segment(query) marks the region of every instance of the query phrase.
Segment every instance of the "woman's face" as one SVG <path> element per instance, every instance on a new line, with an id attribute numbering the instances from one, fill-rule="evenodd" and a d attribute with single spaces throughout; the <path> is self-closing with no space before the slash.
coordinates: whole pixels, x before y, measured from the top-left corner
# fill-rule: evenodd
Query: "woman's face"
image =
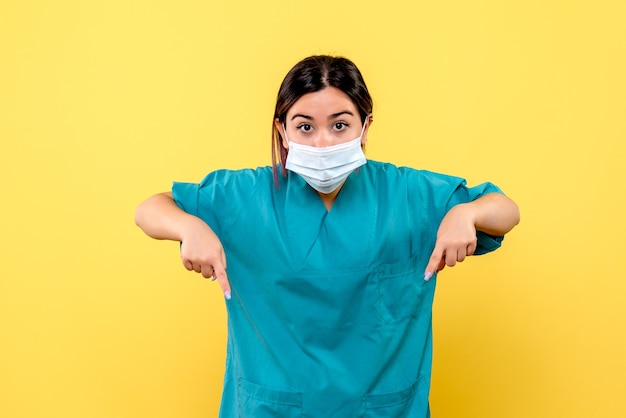
<path id="1" fill-rule="evenodd" d="M 319 91 L 305 94 L 297 100 L 287 113 L 285 122 L 286 138 L 282 126 L 278 120 L 275 121 L 277 130 L 283 134 L 283 145 L 287 150 L 289 146 L 287 139 L 295 143 L 317 147 L 328 147 L 353 140 L 359 136 L 363 127 L 358 109 L 349 97 L 342 91 L 334 87 L 327 87 Z M 369 127 L 368 123 L 362 136 L 361 143 L 365 144 L 367 131 Z"/>

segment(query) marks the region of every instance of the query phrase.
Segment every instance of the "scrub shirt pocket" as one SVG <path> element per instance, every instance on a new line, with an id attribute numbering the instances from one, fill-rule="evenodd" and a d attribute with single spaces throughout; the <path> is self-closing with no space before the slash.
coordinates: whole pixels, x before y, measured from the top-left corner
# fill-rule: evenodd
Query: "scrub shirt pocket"
<path id="1" fill-rule="evenodd" d="M 409 387 L 395 392 L 375 394 L 369 394 L 364 399 L 365 411 L 362 418 L 425 418 L 429 416 L 428 395 L 429 388 L 427 380 L 424 376 L 420 376 L 418 380 Z"/>
<path id="2" fill-rule="evenodd" d="M 298 392 L 285 391 L 273 389 L 240 379 L 238 383 L 239 398 L 238 407 L 238 413 L 237 417 L 244 418 L 300 418 L 304 417 L 302 406 L 302 394 Z"/>
<path id="3" fill-rule="evenodd" d="M 422 268 L 419 257 L 412 257 L 414 258 L 391 264 L 380 265 L 376 272 L 377 294 L 377 304 L 379 314 L 382 320 L 388 324 L 393 324 L 404 321 L 412 317 L 417 317 L 420 312 L 422 303 L 421 299 L 424 292 L 424 288 L 429 283 L 420 278 L 420 269 Z"/>

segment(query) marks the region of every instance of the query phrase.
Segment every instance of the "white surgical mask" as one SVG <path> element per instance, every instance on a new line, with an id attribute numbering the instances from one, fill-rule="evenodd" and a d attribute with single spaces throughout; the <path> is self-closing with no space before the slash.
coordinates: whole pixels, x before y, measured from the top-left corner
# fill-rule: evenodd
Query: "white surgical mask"
<path id="1" fill-rule="evenodd" d="M 298 174 L 313 188 L 321 193 L 328 194 L 337 189 L 353 170 L 365 164 L 366 159 L 361 146 L 361 140 L 365 127 L 364 123 L 360 136 L 348 142 L 326 147 L 316 147 L 295 143 L 288 140 L 284 124 L 285 137 L 289 145 L 289 150 L 286 161 L 286 168 Z"/>

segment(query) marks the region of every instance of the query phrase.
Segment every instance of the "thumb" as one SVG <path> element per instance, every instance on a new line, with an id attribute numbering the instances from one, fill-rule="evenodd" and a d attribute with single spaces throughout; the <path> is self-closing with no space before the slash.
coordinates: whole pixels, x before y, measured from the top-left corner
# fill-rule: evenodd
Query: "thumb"
<path id="1" fill-rule="evenodd" d="M 231 300 L 231 290 L 226 271 L 222 264 L 218 266 L 214 266 L 214 280 L 217 280 L 226 300 Z"/>
<path id="2" fill-rule="evenodd" d="M 427 281 L 439 270 L 439 267 L 443 259 L 444 251 L 437 246 L 436 246 L 430 258 L 424 274 L 424 280 Z"/>

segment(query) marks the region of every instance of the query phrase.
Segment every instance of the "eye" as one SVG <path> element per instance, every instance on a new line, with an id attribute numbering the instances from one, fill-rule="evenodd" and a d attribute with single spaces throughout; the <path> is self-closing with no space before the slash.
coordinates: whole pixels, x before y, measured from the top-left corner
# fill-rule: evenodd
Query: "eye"
<path id="1" fill-rule="evenodd" d="M 347 123 L 343 122 L 335 122 L 333 125 L 334 129 L 340 131 L 345 129 L 349 126 Z"/>
<path id="2" fill-rule="evenodd" d="M 299 125 L 298 128 L 296 128 L 305 133 L 311 132 L 313 128 L 310 124 L 303 124 Z"/>

